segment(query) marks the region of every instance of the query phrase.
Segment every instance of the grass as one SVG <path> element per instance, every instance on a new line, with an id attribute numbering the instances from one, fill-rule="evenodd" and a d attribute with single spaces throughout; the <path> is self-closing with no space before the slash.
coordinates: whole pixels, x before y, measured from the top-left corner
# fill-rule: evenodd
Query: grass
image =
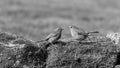
<path id="1" fill-rule="evenodd" d="M 105 33 L 109 31 L 119 31 L 119 27 L 120 27 L 118 24 L 119 24 L 119 8 L 120 10 L 119 0 L 111 1 L 113 0 L 83 0 L 73 0 L 51 0 L 29 0 L 0 0 L 0 25 L 1 31 L 9 32 L 17 34 L 20 34 L 28 38 L 35 40 L 39 40 L 45 37 L 46 36 L 58 26 L 62 26 L 65 30 L 63 33 L 63 37 L 70 37 L 70 35 L 67 26 L 72 24 L 77 25 L 82 28 L 89 31 L 95 30 L 99 30 L 101 33 Z"/>
<path id="2" fill-rule="evenodd" d="M 116 55 L 117 51 L 116 46 L 113 46 L 115 45 L 109 42 L 111 41 L 106 40 L 105 42 L 105 38 L 102 42 L 94 43 L 86 43 L 82 44 L 82 43 L 80 44 L 76 42 L 66 43 L 68 44 L 62 45 L 58 45 L 60 44 L 52 46 L 48 49 L 50 49 L 50 54 L 48 56 L 47 63 L 47 67 L 50 68 L 99 68 L 103 67 L 108 68 L 113 68 L 116 62 L 116 59 L 115 61 L 117 54 Z"/>
<path id="3" fill-rule="evenodd" d="M 0 33 L 0 67 L 3 68 L 22 68 L 26 67 L 33 68 L 103 68 L 101 67 L 108 68 L 113 68 L 117 65 L 120 65 L 120 59 L 119 61 L 120 51 L 120 46 L 116 45 L 109 39 L 103 36 L 102 35 L 100 39 L 99 37 L 98 39 L 99 35 L 92 38 L 91 36 L 92 43 L 88 40 L 86 40 L 79 42 L 72 40 L 74 41 L 60 41 L 60 40 L 55 43 L 54 44 L 54 45 L 49 44 L 47 41 L 42 41 L 38 43 L 36 43 L 33 41 L 32 41 L 20 36 L 6 33 Z"/>

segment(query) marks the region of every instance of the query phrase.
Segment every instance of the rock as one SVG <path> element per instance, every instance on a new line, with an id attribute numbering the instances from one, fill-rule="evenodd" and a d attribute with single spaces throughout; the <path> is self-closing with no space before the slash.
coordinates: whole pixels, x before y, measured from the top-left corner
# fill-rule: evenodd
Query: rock
<path id="1" fill-rule="evenodd" d="M 0 45 L 0 57 L 2 62 L 0 64 L 0 68 L 112 68 L 116 66 L 117 68 L 120 67 L 115 65 L 119 65 L 120 59 L 119 61 L 120 53 L 120 46 L 116 45 L 109 40 L 103 36 L 103 39 L 101 35 L 100 39 L 98 36 L 93 39 L 91 37 L 92 41 L 93 42 L 88 42 L 88 40 L 86 40 L 82 42 L 70 41 L 66 41 L 68 42 L 61 40 L 63 41 L 58 41 L 53 45 L 49 44 L 45 41 L 37 43 L 36 43 L 33 41 L 20 37 L 19 37 L 15 35 L 9 34 L 9 37 L 8 34 L 0 34 L 0 43 L 3 43 L 1 44 Z M 8 45 L 11 44 L 11 46 Z"/>
<path id="2" fill-rule="evenodd" d="M 0 56 L 2 62 L 0 64 L 0 68 L 31 68 L 35 67 L 38 68 L 43 67 L 41 68 L 45 67 L 46 60 L 47 58 L 47 50 L 45 49 L 43 49 L 36 44 L 32 41 L 27 39 L 15 36 L 9 34 L 10 39 L 9 37 L 8 39 L 8 34 L 4 33 L 0 34 L 0 39 L 5 39 L 4 40 L 4 43 L 3 40 L 0 41 L 2 44 L 0 46 L 0 53 L 3 55 L 0 55 Z M 6 37 L 3 37 L 4 36 Z M 13 37 L 15 38 L 12 38 Z"/>
<path id="3" fill-rule="evenodd" d="M 116 46 L 112 43 L 110 43 L 112 42 L 106 39 L 108 38 L 102 38 L 104 39 L 100 42 L 98 42 L 94 43 L 96 42 L 91 43 L 93 42 L 84 41 L 84 43 L 71 42 L 64 45 L 62 45 L 60 44 L 49 47 L 49 53 L 48 58 L 46 64 L 47 62 L 47 64 L 46 68 L 113 68 L 116 63 L 117 56 L 120 51 L 120 49 L 119 51 L 120 46 Z"/>

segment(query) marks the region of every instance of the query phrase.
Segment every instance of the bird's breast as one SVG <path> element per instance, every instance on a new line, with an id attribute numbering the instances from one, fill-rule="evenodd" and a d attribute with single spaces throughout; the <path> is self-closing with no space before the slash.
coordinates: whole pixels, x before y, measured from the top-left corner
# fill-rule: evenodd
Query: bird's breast
<path id="1" fill-rule="evenodd" d="M 78 37 L 78 33 L 76 31 L 72 30 L 71 31 L 71 36 L 74 37 Z"/>

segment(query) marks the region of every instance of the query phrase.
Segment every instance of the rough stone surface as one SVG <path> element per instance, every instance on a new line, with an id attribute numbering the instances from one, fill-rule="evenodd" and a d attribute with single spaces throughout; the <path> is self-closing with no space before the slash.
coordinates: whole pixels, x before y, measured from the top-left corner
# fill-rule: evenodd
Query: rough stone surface
<path id="1" fill-rule="evenodd" d="M 118 45 L 113 44 L 109 39 L 104 37 L 105 36 L 99 37 L 100 36 L 92 37 L 91 38 L 92 42 L 91 42 L 87 40 L 80 42 L 76 41 L 72 41 L 68 42 L 60 41 L 57 42 L 53 45 L 52 45 L 45 41 L 42 41 L 38 43 L 35 42 L 24 38 L 24 37 L 19 36 L 8 33 L 0 33 L 0 68 L 113 68 L 117 65 L 120 65 L 120 59 L 119 61 L 120 53 L 120 46 Z"/>

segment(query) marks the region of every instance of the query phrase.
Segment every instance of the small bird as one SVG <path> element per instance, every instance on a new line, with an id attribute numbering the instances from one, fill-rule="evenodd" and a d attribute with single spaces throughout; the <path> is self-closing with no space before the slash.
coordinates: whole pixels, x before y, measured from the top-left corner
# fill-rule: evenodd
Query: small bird
<path id="1" fill-rule="evenodd" d="M 55 29 L 53 33 L 50 34 L 44 39 L 50 43 L 54 43 L 61 38 L 62 30 L 64 30 L 60 27 L 59 27 Z"/>
<path id="2" fill-rule="evenodd" d="M 43 39 L 45 41 L 49 42 L 49 43 L 53 44 L 54 43 L 61 38 L 62 31 L 63 29 L 61 27 L 56 28 L 51 34 L 48 35 L 45 39 Z M 37 41 L 39 43 L 40 41 Z M 42 41 L 42 40 L 41 41 Z"/>
<path id="3" fill-rule="evenodd" d="M 90 32 L 86 32 L 81 28 L 79 28 L 75 26 L 69 26 L 69 27 L 71 34 L 71 35 L 73 39 L 81 41 L 86 39 L 87 37 L 88 39 L 89 34 L 92 33 L 100 33 L 97 31 Z"/>

